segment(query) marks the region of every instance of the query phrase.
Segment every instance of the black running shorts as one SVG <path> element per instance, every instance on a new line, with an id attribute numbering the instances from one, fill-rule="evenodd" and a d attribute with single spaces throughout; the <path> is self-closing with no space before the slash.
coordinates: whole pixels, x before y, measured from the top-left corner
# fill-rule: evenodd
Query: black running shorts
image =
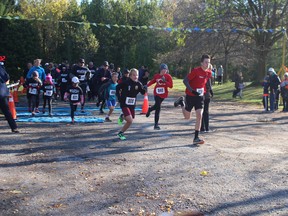
<path id="1" fill-rule="evenodd" d="M 203 97 L 201 96 L 194 96 L 186 95 L 185 104 L 185 110 L 189 112 L 193 109 L 194 106 L 195 110 L 202 109 L 203 109 Z"/>

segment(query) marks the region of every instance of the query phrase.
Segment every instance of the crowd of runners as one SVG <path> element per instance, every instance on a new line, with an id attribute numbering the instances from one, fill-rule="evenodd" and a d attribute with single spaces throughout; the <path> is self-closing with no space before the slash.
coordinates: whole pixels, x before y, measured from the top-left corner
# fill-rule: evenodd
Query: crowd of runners
<path id="1" fill-rule="evenodd" d="M 47 112 L 49 116 L 53 116 L 52 107 L 52 100 L 60 100 L 69 102 L 71 110 L 71 123 L 75 124 L 74 113 L 79 105 L 82 112 L 85 112 L 85 104 L 86 100 L 95 100 L 96 104 L 99 109 L 100 114 L 104 114 L 103 108 L 107 106 L 109 110 L 105 118 L 105 122 L 111 122 L 110 117 L 114 110 L 118 102 L 122 111 L 118 119 L 118 124 L 122 126 L 117 136 L 122 140 L 126 140 L 125 133 L 131 125 L 135 116 L 136 98 L 140 92 L 143 96 L 147 91 L 148 87 L 154 85 L 153 95 L 155 100 L 154 105 L 150 106 L 146 115 L 147 119 L 154 110 L 154 130 L 160 130 L 159 121 L 162 101 L 168 97 L 168 88 L 173 88 L 173 80 L 169 72 L 168 65 L 163 63 L 159 66 L 159 70 L 150 81 L 148 68 L 143 66 L 139 70 L 134 68 L 122 70 L 118 67 L 116 70 L 113 63 L 110 64 L 106 61 L 97 69 L 91 61 L 87 66 L 85 60 L 81 58 L 76 65 L 71 66 L 66 62 L 56 65 L 52 63 L 46 63 L 43 69 L 41 65 L 41 59 L 34 60 L 34 64 L 27 64 L 28 68 L 25 74 L 25 81 L 24 86 L 27 90 L 28 111 L 31 112 L 31 116 L 35 117 L 37 113 L 41 112 L 46 113 L 46 105 L 48 108 Z M 190 119 L 192 109 L 194 108 L 196 116 L 194 144 L 204 144 L 204 140 L 199 138 L 199 134 L 202 124 L 202 130 L 210 130 L 204 117 L 202 121 L 203 107 L 208 106 L 207 99 L 207 93 L 209 93 L 208 99 L 213 96 L 211 83 L 212 69 L 209 55 L 203 55 L 201 58 L 201 65 L 193 69 L 185 78 L 183 82 L 186 87 L 185 95 L 177 99 L 174 104 L 175 107 L 181 106 L 182 111 L 185 119 Z M 42 109 L 39 108 L 40 97 L 43 97 L 43 104 Z M 206 109 L 207 114 L 209 109 Z"/>

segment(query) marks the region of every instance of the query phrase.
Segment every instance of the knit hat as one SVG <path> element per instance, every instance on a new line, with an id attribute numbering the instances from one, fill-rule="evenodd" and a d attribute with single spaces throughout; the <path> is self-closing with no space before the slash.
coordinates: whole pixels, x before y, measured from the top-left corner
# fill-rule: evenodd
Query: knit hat
<path id="1" fill-rule="evenodd" d="M 164 69 L 168 70 L 168 66 L 166 64 L 162 63 L 160 66 L 160 71 Z"/>
<path id="2" fill-rule="evenodd" d="M 52 76 L 49 74 L 48 74 L 45 79 L 47 81 L 53 82 L 52 81 Z"/>

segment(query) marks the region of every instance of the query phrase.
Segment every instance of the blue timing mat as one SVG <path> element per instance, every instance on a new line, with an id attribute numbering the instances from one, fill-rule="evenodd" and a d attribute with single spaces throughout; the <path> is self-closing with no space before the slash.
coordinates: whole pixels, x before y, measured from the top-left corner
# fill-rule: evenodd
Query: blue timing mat
<path id="1" fill-rule="evenodd" d="M 22 118 L 15 121 L 20 122 L 29 122 L 46 123 L 70 123 L 71 121 L 71 117 L 38 117 L 34 116 L 36 117 Z M 78 123 L 102 123 L 104 122 L 104 118 L 90 117 L 75 117 L 75 122 Z"/>
<path id="2" fill-rule="evenodd" d="M 61 111 L 56 112 L 53 110 L 51 110 L 55 112 L 52 112 L 52 114 L 54 117 L 63 116 L 70 116 L 70 111 L 65 112 Z M 29 112 L 18 112 L 17 115 L 17 117 L 31 117 L 31 113 Z M 82 112 L 75 112 L 75 116 L 92 116 L 92 113 L 90 112 L 80 113 Z M 41 113 L 36 113 L 36 117 L 48 117 L 48 112 L 47 112 L 44 114 L 40 112 Z"/>
<path id="3" fill-rule="evenodd" d="M 64 111 L 70 112 L 70 107 L 53 107 L 52 110 L 55 111 L 59 112 Z M 85 107 L 84 110 L 87 111 L 85 110 L 94 111 L 99 111 L 99 108 L 95 107 Z M 16 107 L 16 109 L 17 113 L 22 111 L 26 111 L 29 109 L 26 107 Z M 135 111 L 140 111 L 143 109 L 139 108 L 137 108 L 136 106 Z M 118 107 L 114 109 L 117 111 L 117 110 L 119 111 L 122 109 Z M 106 108 L 107 109 L 103 109 L 106 111 L 110 110 Z M 80 106 L 78 109 L 80 110 Z"/>

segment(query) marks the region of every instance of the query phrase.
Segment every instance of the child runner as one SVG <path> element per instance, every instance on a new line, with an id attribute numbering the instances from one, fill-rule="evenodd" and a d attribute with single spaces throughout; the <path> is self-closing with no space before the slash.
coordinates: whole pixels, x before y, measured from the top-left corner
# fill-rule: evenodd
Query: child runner
<path id="1" fill-rule="evenodd" d="M 40 89 L 42 85 L 42 81 L 39 78 L 38 72 L 37 71 L 33 71 L 35 72 L 32 72 L 32 77 L 27 79 L 25 85 L 26 86 L 28 86 L 27 99 L 28 97 L 28 107 L 30 111 L 30 106 L 31 108 L 32 116 L 35 116 L 36 109 L 36 105 L 38 97 L 39 97 Z"/>
<path id="2" fill-rule="evenodd" d="M 149 107 L 146 117 L 149 117 L 151 112 L 155 110 L 154 123 L 154 130 L 160 130 L 160 128 L 158 124 L 160 116 L 161 104 L 164 100 L 164 99 L 168 97 L 168 88 L 173 88 L 173 81 L 171 75 L 167 73 L 168 71 L 168 66 L 165 64 L 161 64 L 159 73 L 154 75 L 153 80 L 149 81 L 147 85 L 148 87 L 155 83 L 156 83 L 155 87 L 154 88 L 154 98 L 155 102 L 153 106 Z"/>
<path id="3" fill-rule="evenodd" d="M 116 94 L 122 110 L 126 122 L 118 134 L 118 136 L 121 140 L 125 140 L 124 132 L 129 128 L 132 123 L 135 116 L 136 97 L 139 92 L 143 95 L 144 95 L 147 89 L 144 88 L 142 84 L 138 81 L 138 70 L 134 68 L 130 70 L 130 71 L 128 80 L 117 85 L 116 90 Z"/>
<path id="4" fill-rule="evenodd" d="M 48 103 L 49 116 L 52 117 L 52 98 L 54 91 L 55 87 L 52 80 L 52 77 L 49 73 L 46 77 L 42 87 L 43 93 L 43 115 L 45 112 L 46 103 Z"/>
<path id="5" fill-rule="evenodd" d="M 104 98 L 106 99 L 106 103 L 109 109 L 109 111 L 105 119 L 106 122 L 111 122 L 110 117 L 110 116 L 114 110 L 116 105 L 116 89 L 118 77 L 118 73 L 117 72 L 113 72 L 112 75 L 111 80 L 107 83 L 104 84 L 100 87 L 99 92 L 102 92 L 103 90 Z"/>
<path id="6" fill-rule="evenodd" d="M 201 125 L 202 116 L 203 110 L 203 98 L 206 89 L 205 86 L 208 80 L 211 78 L 212 74 L 211 70 L 209 69 L 210 63 L 210 56 L 205 54 L 201 58 L 201 66 L 193 69 L 184 79 L 183 82 L 186 87 L 185 94 L 186 92 L 186 97 L 179 97 L 174 103 L 174 107 L 181 106 L 183 115 L 185 119 L 191 119 L 191 109 L 195 108 L 196 117 L 195 130 L 195 134 L 193 144 L 204 144 L 205 141 L 199 138 L 199 133 Z"/>
<path id="7" fill-rule="evenodd" d="M 122 78 L 118 80 L 118 84 L 122 83 L 123 82 L 124 82 L 129 79 L 129 75 L 130 71 L 127 69 L 125 69 L 123 73 L 123 74 Z M 120 127 L 123 123 L 123 113 L 121 112 L 118 119 L 118 125 L 120 125 Z"/>
<path id="8" fill-rule="evenodd" d="M 77 105 L 81 105 L 84 103 L 84 99 L 83 92 L 81 88 L 78 84 L 79 84 L 79 80 L 77 77 L 73 77 L 71 81 L 72 81 L 72 85 L 69 87 L 68 88 L 64 96 L 64 100 L 67 101 L 68 99 L 70 103 L 71 113 L 71 123 L 73 124 L 75 123 L 74 118 L 74 112 L 76 111 L 77 107 Z"/>

